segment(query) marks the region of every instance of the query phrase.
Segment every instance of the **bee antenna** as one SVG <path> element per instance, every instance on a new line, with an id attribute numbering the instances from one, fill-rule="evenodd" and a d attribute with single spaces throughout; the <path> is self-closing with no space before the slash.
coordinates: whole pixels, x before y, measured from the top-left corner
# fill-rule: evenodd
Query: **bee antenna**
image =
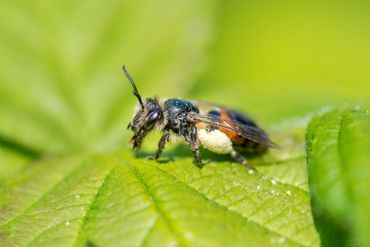
<path id="1" fill-rule="evenodd" d="M 134 94 L 137 98 L 142 108 L 143 109 L 144 109 L 144 105 L 142 101 L 142 99 L 134 82 L 127 70 L 126 69 L 124 64 L 122 67 L 122 69 L 127 78 L 131 84 L 134 90 L 133 92 Z"/>

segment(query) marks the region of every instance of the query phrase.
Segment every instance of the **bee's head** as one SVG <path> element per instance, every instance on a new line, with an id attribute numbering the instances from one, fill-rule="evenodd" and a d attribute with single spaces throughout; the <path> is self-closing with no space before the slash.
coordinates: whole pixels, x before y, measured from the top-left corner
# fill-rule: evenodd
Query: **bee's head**
<path id="1" fill-rule="evenodd" d="M 127 126 L 135 133 L 131 140 L 133 144 L 133 148 L 139 148 L 142 141 L 147 134 L 148 133 L 153 130 L 155 126 L 159 126 L 163 119 L 163 112 L 159 103 L 157 99 L 148 98 L 143 101 L 138 91 L 134 82 L 123 65 L 123 71 L 133 87 L 134 91 L 134 94 L 137 98 L 139 102 L 139 106 L 135 110 L 134 116 L 132 122 Z"/>

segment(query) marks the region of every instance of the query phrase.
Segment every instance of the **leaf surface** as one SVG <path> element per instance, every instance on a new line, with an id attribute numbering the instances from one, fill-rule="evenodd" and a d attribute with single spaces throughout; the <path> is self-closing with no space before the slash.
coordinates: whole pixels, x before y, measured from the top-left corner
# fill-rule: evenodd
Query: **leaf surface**
<path id="1" fill-rule="evenodd" d="M 370 123 L 369 110 L 360 109 L 358 110 L 343 110 L 331 111 L 319 116 L 311 121 L 307 134 L 307 140 L 308 144 L 307 148 L 309 171 L 310 188 L 312 193 L 315 222 L 320 233 L 323 246 L 346 245 L 366 246 L 370 242 L 369 234 L 370 229 L 370 216 L 369 212 L 370 202 L 369 185 L 370 187 L 370 151 Z"/>
<path id="2" fill-rule="evenodd" d="M 143 159 L 137 159 L 124 152 L 105 156 L 99 156 L 87 158 L 77 157 L 44 160 L 35 164 L 19 179 L 4 187 L 2 192 L 3 204 L 0 209 L 1 219 L 1 245 L 24 245 L 47 246 L 51 244 L 63 246 L 82 246 L 89 244 L 96 246 L 118 245 L 123 246 L 170 246 L 176 244 L 182 246 L 222 246 L 232 242 L 236 246 L 243 246 L 248 243 L 253 246 L 312 246 L 318 244 L 318 236 L 313 225 L 310 209 L 310 200 L 308 192 L 296 186 L 284 183 L 260 173 L 249 174 L 244 167 L 226 162 L 210 163 L 201 169 L 193 165 L 190 158 L 161 164 Z"/>

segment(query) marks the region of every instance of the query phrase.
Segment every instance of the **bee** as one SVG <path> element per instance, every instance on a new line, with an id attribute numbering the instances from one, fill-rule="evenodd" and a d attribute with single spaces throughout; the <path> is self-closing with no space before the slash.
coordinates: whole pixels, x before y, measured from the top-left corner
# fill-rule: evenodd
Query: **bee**
<path id="1" fill-rule="evenodd" d="M 133 145 L 133 149 L 139 149 L 144 138 L 151 132 L 155 130 L 162 132 L 154 158 L 156 160 L 161 156 L 166 144 L 172 139 L 173 135 L 188 143 L 193 154 L 196 165 L 201 166 L 202 162 L 200 151 L 200 145 L 213 152 L 221 154 L 229 154 L 232 159 L 243 165 L 251 172 L 256 171 L 242 154 L 247 153 L 262 154 L 269 148 L 278 148 L 278 146 L 272 142 L 266 132 L 261 129 L 251 118 L 241 113 L 228 108 L 209 103 L 197 101 L 191 101 L 175 98 L 166 99 L 148 98 L 143 100 L 132 78 L 124 66 L 122 66 L 123 71 L 133 88 L 133 92 L 138 100 L 139 104 L 135 109 L 133 119 L 128 126 L 134 133 L 131 142 Z"/>

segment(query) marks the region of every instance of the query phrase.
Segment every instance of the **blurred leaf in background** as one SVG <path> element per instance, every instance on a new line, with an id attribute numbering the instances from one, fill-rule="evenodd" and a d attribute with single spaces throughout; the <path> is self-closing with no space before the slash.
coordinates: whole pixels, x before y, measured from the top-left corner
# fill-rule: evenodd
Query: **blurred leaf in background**
<path id="1" fill-rule="evenodd" d="M 369 190 L 370 184 L 370 152 L 370 119 L 369 110 L 348 110 L 346 111 L 332 111 L 317 117 L 311 122 L 307 134 L 307 139 L 308 143 L 307 148 L 310 184 L 313 200 L 313 210 L 317 227 L 321 234 L 321 238 L 323 246 L 367 246 L 370 242 L 369 232 L 370 230 L 370 210 L 369 212 L 370 200 Z"/>
<path id="2" fill-rule="evenodd" d="M 213 237 L 220 244 L 236 239 L 242 243 L 250 241 L 257 245 L 319 245 L 319 239 L 312 222 L 305 160 L 304 135 L 307 121 L 322 108 L 348 105 L 367 106 L 370 99 L 370 7 L 368 2 L 272 1 L 144 1 L 44 1 L 4 0 L 0 9 L 0 230 L 2 243 L 45 245 L 59 239 L 62 245 L 97 244 L 90 237 L 97 237 L 101 243 L 112 244 L 112 229 L 129 229 L 131 214 L 120 217 L 120 211 L 138 209 L 124 200 L 131 195 L 138 198 L 133 205 L 148 206 L 143 211 L 149 217 L 132 234 L 134 244 L 173 243 L 185 243 L 214 244 Z M 135 99 L 120 69 L 125 63 L 144 96 L 196 98 L 230 106 L 248 112 L 267 128 L 284 150 L 270 152 L 264 156 L 251 158 L 252 164 L 257 166 L 260 174 L 248 177 L 239 166 L 224 162 L 226 158 L 206 153 L 214 162 L 201 172 L 192 166 L 189 151 L 175 147 L 165 153 L 165 159 L 172 160 L 163 165 L 134 159 L 125 152 L 119 154 L 110 152 L 119 149 L 129 149 L 129 132 L 124 130 L 131 118 Z M 195 213 L 190 202 L 199 203 L 199 209 L 212 211 L 218 217 L 206 219 Z M 126 188 L 127 179 L 140 180 L 141 187 Z M 154 150 L 157 140 L 153 138 L 146 142 L 145 151 Z M 181 197 L 189 199 L 188 205 L 172 204 Z M 262 192 L 255 193 L 251 186 L 266 185 Z M 247 203 L 259 206 L 261 210 L 251 211 Z M 232 186 L 227 180 L 240 180 L 241 185 Z M 31 232 L 22 228 L 25 223 L 33 225 Z M 163 181 L 152 180 L 152 176 L 163 176 Z M 170 191 L 160 190 L 168 186 L 176 188 Z M 125 234 L 117 230 L 117 239 Z M 222 227 L 213 226 L 218 219 Z M 107 228 L 99 233 L 99 225 Z M 146 236 L 149 242 L 140 242 Z M 213 227 L 209 234 L 204 230 Z M 115 197 L 110 197 L 116 187 Z M 195 222 L 185 222 L 187 217 Z"/>
<path id="3" fill-rule="evenodd" d="M 123 76 L 120 68 L 124 62 L 137 81 L 139 87 L 144 95 L 158 93 L 183 95 L 201 69 L 204 65 L 204 48 L 210 37 L 214 5 L 212 1 L 182 1 L 178 2 L 118 1 L 113 0 L 104 2 L 94 1 L 40 1 L 36 2 L 18 1 L 5 1 L 0 11 L 1 24 L 1 34 L 0 49 L 2 56 L 0 60 L 0 137 L 5 148 L 19 147 L 41 153 L 60 153 L 77 151 L 112 150 L 128 143 L 125 128 L 130 120 L 135 99 L 132 95 L 130 86 Z M 15 148 L 3 156 L 2 165 L 14 161 L 23 162 L 23 151 L 15 155 L 12 151 L 18 152 Z M 3 168 L 4 173 L 3 177 L 13 171 Z M 163 6 L 167 7 L 169 11 L 162 11 Z"/>
<path id="4" fill-rule="evenodd" d="M 270 123 L 305 114 L 321 108 L 325 105 L 370 102 L 370 34 L 370 18 L 369 14 L 370 2 L 364 1 L 293 1 L 289 0 L 279 1 L 242 1 L 232 0 L 222 2 L 217 9 L 213 41 L 210 46 L 207 70 L 191 92 L 197 96 L 241 108 Z"/>

